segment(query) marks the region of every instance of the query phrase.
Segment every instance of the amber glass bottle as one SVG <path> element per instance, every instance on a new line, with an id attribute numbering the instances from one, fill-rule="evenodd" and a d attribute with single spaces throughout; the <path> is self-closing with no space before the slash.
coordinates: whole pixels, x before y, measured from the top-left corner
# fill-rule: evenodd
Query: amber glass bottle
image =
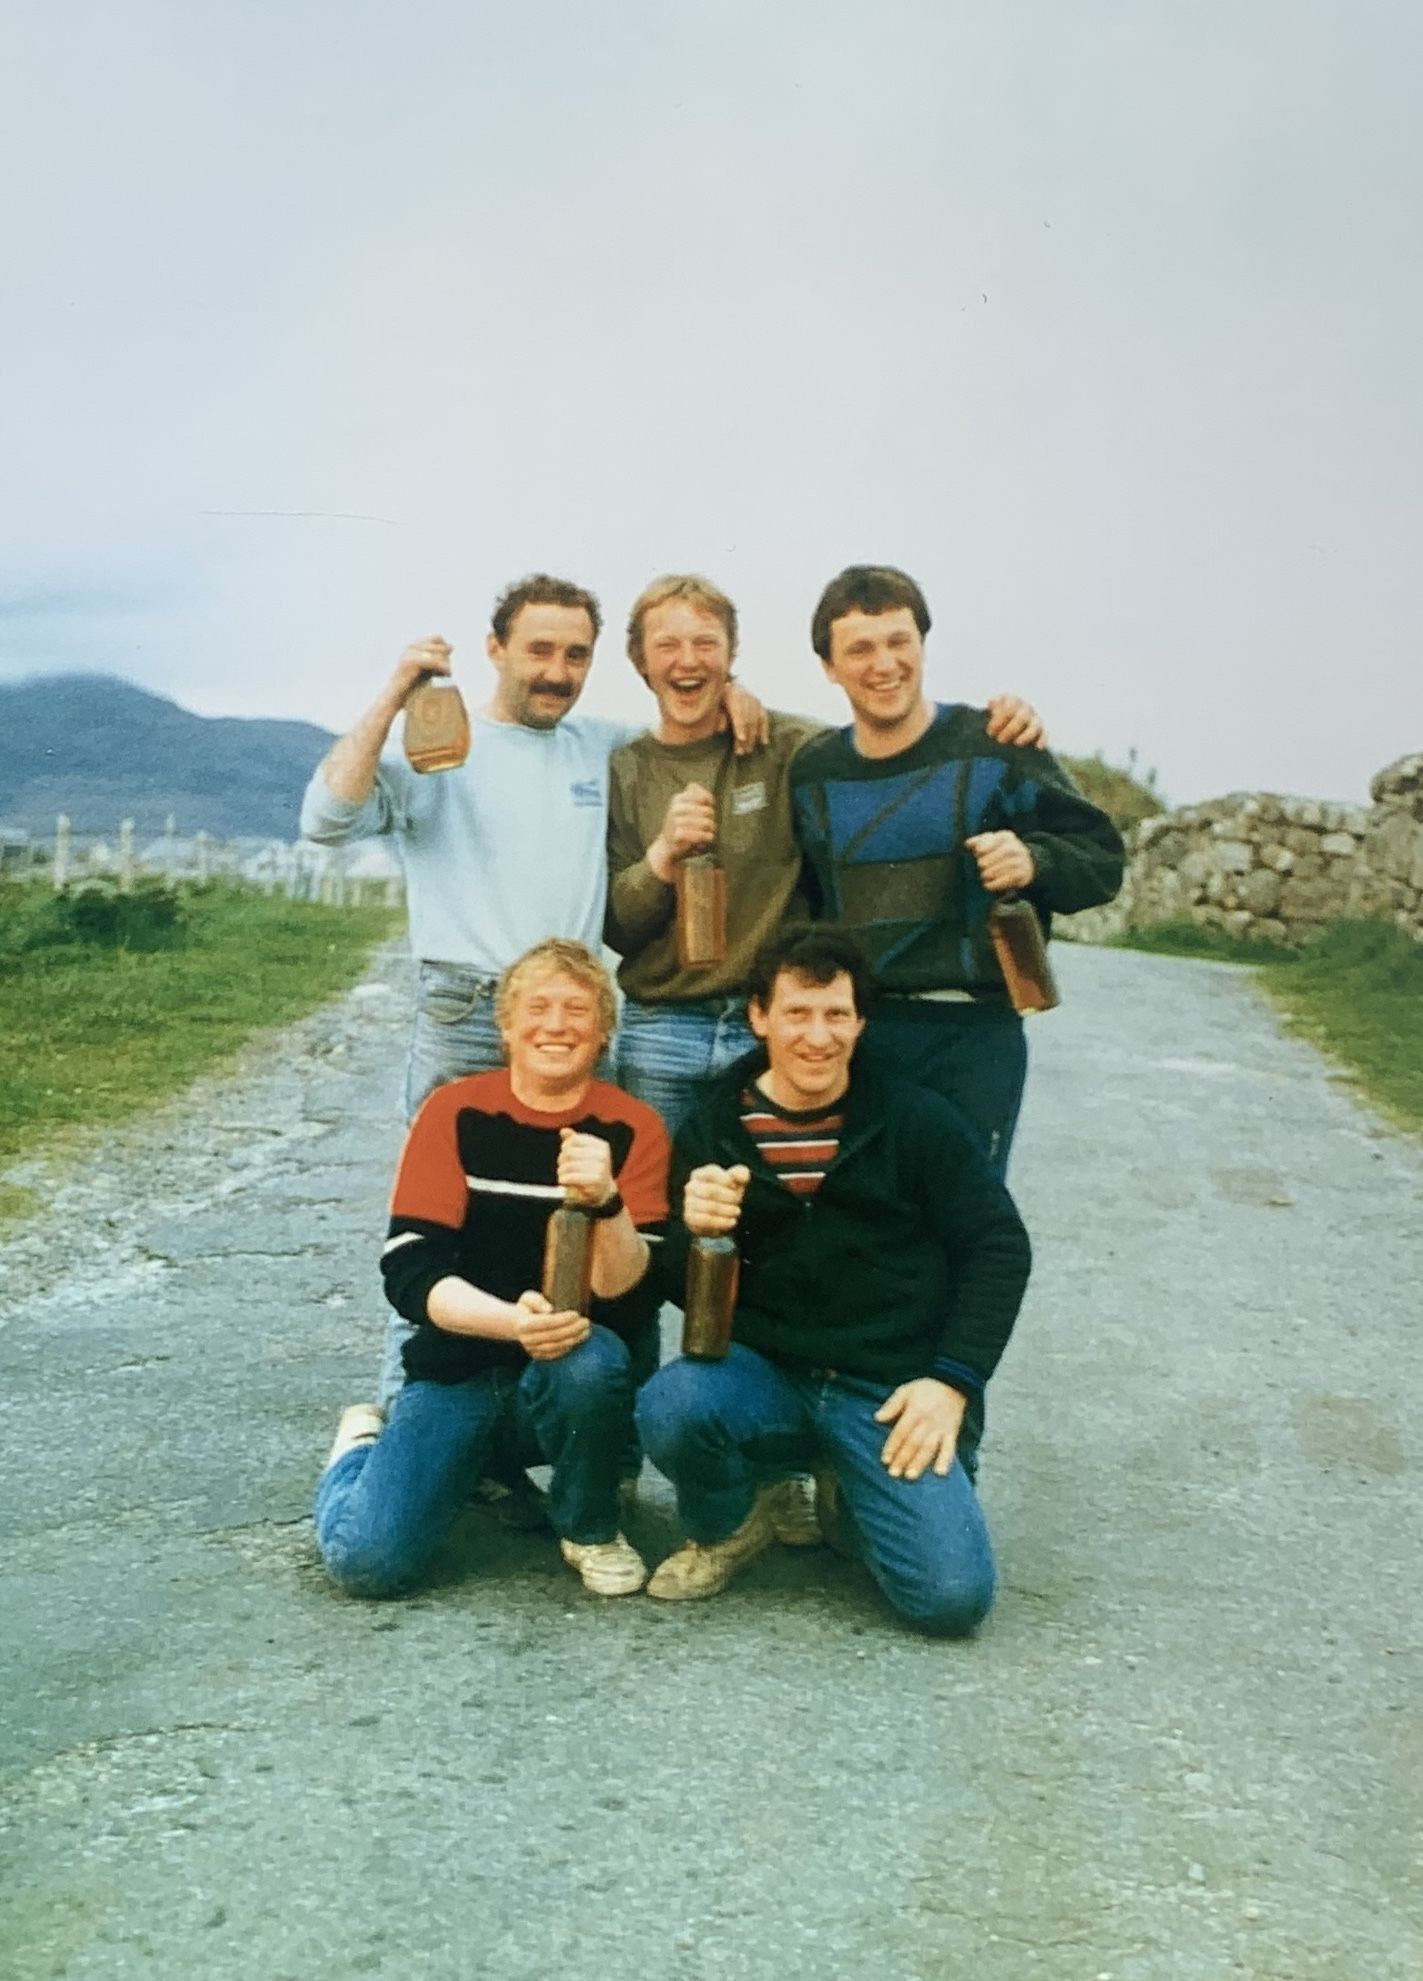
<path id="1" fill-rule="evenodd" d="M 739 1276 L 739 1250 L 734 1240 L 726 1236 L 693 1238 L 689 1247 L 682 1347 L 683 1354 L 693 1359 L 716 1360 L 725 1357 L 730 1344 Z"/>
<path id="2" fill-rule="evenodd" d="M 677 868 L 677 931 L 679 963 L 683 969 L 723 962 L 726 951 L 725 874 L 714 854 L 695 854 L 682 861 Z"/>
<path id="3" fill-rule="evenodd" d="M 594 1221 L 585 1209 L 572 1204 L 563 1204 L 553 1212 L 546 1229 L 542 1291 L 556 1312 L 574 1311 L 587 1316 L 590 1302 L 593 1255 Z"/>
<path id="4" fill-rule="evenodd" d="M 990 909 L 988 925 L 995 952 L 1014 1010 L 1021 1014 L 1050 1010 L 1061 1002 L 1048 956 L 1041 925 L 1032 904 L 1018 896 L 1005 896 Z"/>
<path id="5" fill-rule="evenodd" d="M 408 760 L 418 773 L 455 769 L 465 762 L 470 748 L 470 728 L 466 708 L 455 684 L 445 679 L 432 677 L 421 680 L 406 700 L 404 712 L 404 747 Z"/>

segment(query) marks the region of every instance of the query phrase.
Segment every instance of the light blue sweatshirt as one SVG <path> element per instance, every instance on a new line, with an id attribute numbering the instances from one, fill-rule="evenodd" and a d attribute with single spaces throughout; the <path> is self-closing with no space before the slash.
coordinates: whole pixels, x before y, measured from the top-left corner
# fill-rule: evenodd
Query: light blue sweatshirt
<path id="1" fill-rule="evenodd" d="M 301 835 L 331 846 L 386 832 L 396 835 L 405 866 L 411 949 L 418 958 L 466 964 L 494 978 L 534 944 L 554 934 L 579 940 L 600 954 L 607 887 L 606 842 L 610 753 L 640 732 L 630 725 L 571 714 L 547 731 L 471 717 L 472 743 L 466 763 L 456 770 L 417 774 L 402 757 L 382 757 L 373 794 L 357 806 L 332 795 L 319 767 L 306 790 L 301 811 Z"/>

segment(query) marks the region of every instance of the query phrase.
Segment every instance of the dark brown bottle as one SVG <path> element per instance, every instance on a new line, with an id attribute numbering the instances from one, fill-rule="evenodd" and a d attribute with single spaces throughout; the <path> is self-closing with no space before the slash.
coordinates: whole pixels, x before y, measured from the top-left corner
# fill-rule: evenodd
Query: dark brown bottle
<path id="1" fill-rule="evenodd" d="M 739 1250 L 732 1237 L 693 1237 L 689 1249 L 682 1343 L 682 1354 L 694 1359 L 717 1360 L 724 1358 L 730 1346 L 739 1275 Z"/>
<path id="2" fill-rule="evenodd" d="M 555 1312 L 575 1311 L 587 1317 L 590 1303 L 595 1222 L 582 1207 L 565 1203 L 553 1212 L 546 1229 L 542 1290 Z"/>
<path id="3" fill-rule="evenodd" d="M 680 863 L 677 870 L 677 931 L 679 964 L 685 969 L 720 963 L 726 959 L 726 934 L 725 873 L 713 853 L 691 855 Z"/>
<path id="4" fill-rule="evenodd" d="M 404 711 L 404 747 L 407 758 L 417 772 L 430 772 L 457 768 L 465 762 L 470 748 L 470 728 L 467 713 L 458 689 L 451 680 L 431 676 L 419 682 L 406 700 Z"/>
<path id="5" fill-rule="evenodd" d="M 989 912 L 988 929 L 1006 988 L 1015 1011 L 1021 1014 L 1045 1011 L 1056 1007 L 1061 1001 L 1048 956 L 1041 925 L 1031 903 L 1014 894 L 999 900 Z"/>

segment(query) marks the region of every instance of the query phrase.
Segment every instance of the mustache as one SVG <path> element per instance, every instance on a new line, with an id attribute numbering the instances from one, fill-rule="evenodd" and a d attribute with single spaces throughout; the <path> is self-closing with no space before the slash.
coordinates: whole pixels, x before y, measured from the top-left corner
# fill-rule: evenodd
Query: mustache
<path id="1" fill-rule="evenodd" d="M 567 700 L 573 699 L 574 690 L 571 684 L 553 682 L 539 679 L 529 683 L 529 692 L 548 695 Z"/>

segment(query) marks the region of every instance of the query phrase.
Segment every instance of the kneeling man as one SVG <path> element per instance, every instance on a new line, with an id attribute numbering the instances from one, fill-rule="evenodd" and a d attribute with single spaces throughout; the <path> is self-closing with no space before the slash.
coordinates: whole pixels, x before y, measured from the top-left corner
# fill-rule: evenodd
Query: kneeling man
<path id="1" fill-rule="evenodd" d="M 633 1429 L 628 1344 L 656 1311 L 660 1295 L 648 1279 L 647 1229 L 666 1220 L 667 1135 L 654 1110 L 592 1076 L 616 1016 L 612 985 L 600 962 L 581 944 L 556 938 L 537 945 L 505 971 L 494 1003 L 508 1065 L 436 1088 L 414 1120 L 400 1161 L 382 1267 L 388 1299 L 416 1329 L 403 1351 L 406 1378 L 386 1423 L 372 1405 L 346 1411 L 315 1501 L 316 1536 L 328 1569 L 343 1588 L 366 1597 L 399 1594 L 424 1571 L 496 1447 L 521 1465 L 550 1463 L 549 1513 L 565 1558 L 595 1594 L 622 1596 L 644 1586 L 646 1567 L 618 1530 L 619 1472 Z M 595 1225 L 591 1314 L 554 1310 L 539 1290 L 547 1222 L 560 1199 L 590 1209 Z"/>
<path id="2" fill-rule="evenodd" d="M 994 1558 L 970 1473 L 983 1421 L 983 1395 L 1015 1320 L 1029 1272 L 1028 1238 L 1012 1202 L 948 1102 L 892 1082 L 852 1057 L 865 1023 L 869 968 L 853 939 L 823 925 L 786 931 L 759 954 L 748 987 L 748 1018 L 762 1049 L 711 1089 L 679 1133 L 674 1173 L 683 1197 L 665 1249 L 671 1284 L 681 1279 L 690 1238 L 735 1233 L 743 1253 L 733 1343 L 724 1361 L 675 1360 L 644 1387 L 636 1413 L 646 1452 L 673 1483 L 689 1543 L 658 1567 L 647 1593 L 670 1601 L 713 1595 L 774 1537 L 759 1478 L 790 1463 L 815 1463 L 828 1534 L 858 1552 L 892 1605 L 919 1629 L 946 1636 L 970 1632 L 992 1604 Z"/>

